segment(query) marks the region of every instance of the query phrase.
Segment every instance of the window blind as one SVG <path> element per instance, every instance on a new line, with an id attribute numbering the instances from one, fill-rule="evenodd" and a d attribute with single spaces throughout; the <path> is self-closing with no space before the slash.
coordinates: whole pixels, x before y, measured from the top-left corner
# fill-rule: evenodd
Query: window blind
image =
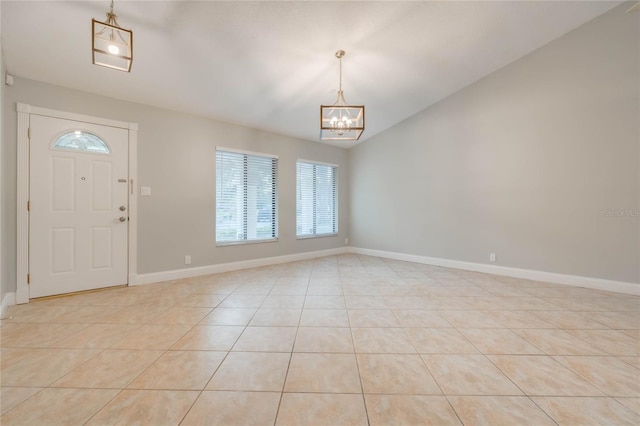
<path id="1" fill-rule="evenodd" d="M 337 189 L 337 166 L 327 165 L 302 161 L 297 161 L 297 170 L 296 223 L 298 237 L 305 237 L 337 234 L 337 199 L 336 195 Z"/>
<path id="2" fill-rule="evenodd" d="M 216 243 L 224 243 L 277 239 L 277 158 L 223 150 L 217 149 L 216 154 Z"/>

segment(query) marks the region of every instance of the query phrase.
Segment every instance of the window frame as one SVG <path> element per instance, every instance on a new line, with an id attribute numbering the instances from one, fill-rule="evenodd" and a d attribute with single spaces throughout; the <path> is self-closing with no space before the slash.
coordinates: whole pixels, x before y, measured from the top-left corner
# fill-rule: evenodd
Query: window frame
<path id="1" fill-rule="evenodd" d="M 301 240 L 317 238 L 335 237 L 339 235 L 339 190 L 338 186 L 339 180 L 339 165 L 336 164 L 299 158 L 296 161 L 296 239 Z M 298 163 L 302 163 L 314 166 L 314 174 L 315 172 L 315 166 L 319 166 L 330 167 L 334 169 L 334 177 L 333 175 L 334 183 L 334 213 L 333 211 L 334 216 L 333 220 L 334 224 L 334 233 L 317 233 L 301 235 L 298 234 L 298 216 L 297 212 L 298 208 Z M 317 217 L 317 212 L 314 210 L 313 217 Z M 318 226 L 314 223 L 314 229 Z"/>
<path id="2" fill-rule="evenodd" d="M 216 247 L 232 246 L 236 245 L 257 244 L 274 242 L 278 242 L 279 228 L 278 218 L 279 214 L 278 199 L 279 155 L 229 148 L 216 145 L 215 150 L 215 201 L 215 209 L 214 218 L 215 222 L 214 233 L 215 243 Z M 218 152 L 224 152 L 234 154 L 243 155 L 246 165 L 247 156 L 260 157 L 267 159 L 275 160 L 275 170 L 272 176 L 273 193 L 272 197 L 274 201 L 273 206 L 273 211 L 272 232 L 275 236 L 267 238 L 220 241 L 217 240 L 218 232 L 217 215 L 218 217 L 218 187 L 217 174 Z M 242 227 L 246 229 L 248 223 L 244 222 Z M 247 187 L 243 188 L 246 197 Z M 246 210 L 249 206 L 245 205 L 242 208 Z M 246 212 L 243 217 L 246 218 Z"/>

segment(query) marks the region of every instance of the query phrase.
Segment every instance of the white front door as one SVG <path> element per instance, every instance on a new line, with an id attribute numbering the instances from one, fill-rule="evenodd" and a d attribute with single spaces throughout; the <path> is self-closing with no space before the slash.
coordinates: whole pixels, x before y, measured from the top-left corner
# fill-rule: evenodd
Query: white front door
<path id="1" fill-rule="evenodd" d="M 126 284 L 128 272 L 128 130 L 119 128 L 32 114 L 30 118 L 30 162 L 29 271 L 30 280 L 29 297 L 33 298 Z"/>

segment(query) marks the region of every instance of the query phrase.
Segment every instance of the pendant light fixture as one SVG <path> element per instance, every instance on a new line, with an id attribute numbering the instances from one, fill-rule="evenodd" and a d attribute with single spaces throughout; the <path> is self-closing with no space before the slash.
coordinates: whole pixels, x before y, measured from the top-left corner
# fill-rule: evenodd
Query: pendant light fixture
<path id="1" fill-rule="evenodd" d="M 111 0 L 110 11 L 106 13 L 107 18 L 105 23 L 92 19 L 92 52 L 93 64 L 123 71 L 130 72 L 133 58 L 133 34 L 131 30 L 124 29 L 120 27 L 117 21 L 117 15 L 113 12 L 114 4 L 113 0 Z"/>
<path id="2" fill-rule="evenodd" d="M 364 130 L 364 106 L 351 106 L 346 103 L 342 89 L 342 59 L 345 55 L 345 51 L 340 50 L 334 55 L 339 59 L 340 65 L 340 77 L 338 94 L 335 102 L 332 106 L 321 105 L 320 110 L 320 140 L 358 140 Z"/>

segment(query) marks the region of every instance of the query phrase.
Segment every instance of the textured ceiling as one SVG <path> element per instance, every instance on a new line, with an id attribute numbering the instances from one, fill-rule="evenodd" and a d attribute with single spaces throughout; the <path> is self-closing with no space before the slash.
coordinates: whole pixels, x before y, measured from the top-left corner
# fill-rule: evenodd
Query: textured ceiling
<path id="1" fill-rule="evenodd" d="M 338 83 L 338 61 L 333 54 L 340 49 L 347 51 L 343 64 L 343 86 L 348 103 L 366 105 L 366 127 L 361 142 L 622 3 L 615 1 L 549 1 L 447 2 L 393 1 L 389 2 L 307 1 L 302 2 L 190 1 L 115 1 L 120 26 L 134 30 L 134 60 L 131 74 L 91 65 L 91 18 L 103 20 L 109 1 L 1 1 L 3 49 L 8 72 L 18 76 L 121 99 L 191 113 L 310 140 L 319 141 L 319 104 L 333 104 Z M 348 149 L 354 142 L 335 142 Z"/>

